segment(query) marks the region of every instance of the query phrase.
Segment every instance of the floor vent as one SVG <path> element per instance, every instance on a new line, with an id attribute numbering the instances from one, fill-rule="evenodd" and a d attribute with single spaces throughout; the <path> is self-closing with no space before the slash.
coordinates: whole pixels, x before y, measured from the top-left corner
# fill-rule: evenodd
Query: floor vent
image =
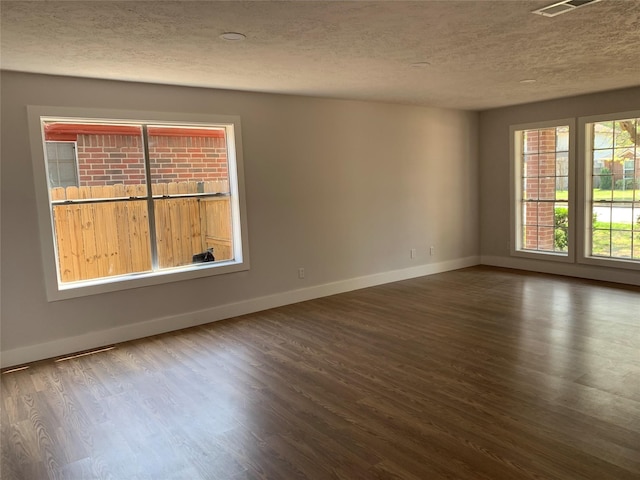
<path id="1" fill-rule="evenodd" d="M 564 0 L 559 2 L 558 2 L 540 9 L 532 11 L 532 13 L 540 15 L 547 17 L 554 17 L 561 14 L 571 11 L 589 4 L 600 2 L 602 0 Z"/>

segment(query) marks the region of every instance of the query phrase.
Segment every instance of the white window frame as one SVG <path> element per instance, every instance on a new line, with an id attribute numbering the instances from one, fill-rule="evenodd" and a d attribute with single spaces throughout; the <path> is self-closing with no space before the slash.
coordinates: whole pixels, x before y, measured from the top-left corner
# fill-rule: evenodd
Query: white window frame
<path id="1" fill-rule="evenodd" d="M 579 206 L 581 222 L 579 226 L 581 233 L 578 237 L 579 243 L 578 248 L 580 253 L 577 257 L 577 263 L 635 270 L 640 270 L 640 262 L 636 260 L 617 258 L 596 257 L 590 255 L 592 236 L 591 217 L 592 193 L 591 164 L 592 140 L 588 130 L 588 124 L 599 122 L 612 121 L 630 118 L 640 118 L 640 110 L 621 112 L 609 114 L 580 117 L 578 119 L 578 127 L 581 138 L 578 147 L 578 153 L 580 160 L 580 181 L 578 187 L 578 195 L 581 200 Z"/>
<path id="2" fill-rule="evenodd" d="M 575 180 L 576 176 L 575 159 L 575 139 L 576 131 L 574 118 L 513 125 L 510 126 L 510 141 L 509 145 L 510 153 L 510 237 L 509 246 L 511 256 L 533 259 L 541 259 L 559 262 L 570 263 L 575 262 L 576 240 L 576 195 Z M 522 212 L 520 205 L 522 198 L 522 146 L 521 141 L 518 137 L 522 131 L 535 129 L 554 128 L 564 125 L 569 126 L 568 165 L 568 187 L 569 191 L 567 204 L 569 209 L 568 244 L 566 253 L 526 250 L 522 248 Z"/>
<path id="3" fill-rule="evenodd" d="M 53 301 L 104 293 L 249 270 L 249 247 L 244 182 L 241 128 L 240 117 L 235 115 L 217 115 L 78 108 L 66 107 L 27 106 L 31 153 L 34 173 L 34 179 L 45 283 L 48 301 Z M 45 156 L 45 142 L 42 120 L 50 117 L 56 119 L 64 118 L 75 121 L 91 120 L 141 122 L 162 125 L 209 126 L 213 124 L 226 127 L 228 142 L 229 182 L 230 186 L 234 260 L 207 263 L 154 271 L 68 283 L 61 283 L 58 272 L 53 222 L 51 212 Z"/>

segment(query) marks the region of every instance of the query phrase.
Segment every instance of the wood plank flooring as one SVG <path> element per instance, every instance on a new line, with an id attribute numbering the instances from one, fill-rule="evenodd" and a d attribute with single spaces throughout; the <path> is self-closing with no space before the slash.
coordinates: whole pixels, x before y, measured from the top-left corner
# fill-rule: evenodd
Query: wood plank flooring
<path id="1" fill-rule="evenodd" d="M 475 267 L 323 298 L 120 345 L 111 350 L 62 362 L 46 361 L 33 364 L 28 369 L 2 375 L 1 409 L 2 480 L 97 479 L 135 480 L 373 479 L 540 480 L 640 480 L 640 289 L 487 267 Z"/>

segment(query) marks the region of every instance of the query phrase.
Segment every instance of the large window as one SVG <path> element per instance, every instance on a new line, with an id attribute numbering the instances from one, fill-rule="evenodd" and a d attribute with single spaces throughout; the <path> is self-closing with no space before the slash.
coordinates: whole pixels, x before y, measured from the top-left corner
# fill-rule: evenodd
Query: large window
<path id="1" fill-rule="evenodd" d="M 638 144 L 640 140 L 640 114 L 630 116 L 616 116 L 594 121 L 583 121 L 585 136 L 586 206 L 589 221 L 586 229 L 585 254 L 588 259 L 609 259 L 627 262 L 640 262 L 640 148 Z"/>
<path id="2" fill-rule="evenodd" d="M 572 167 L 570 147 L 572 130 L 569 122 L 555 122 L 551 124 L 517 126 L 512 128 L 513 150 L 514 154 L 513 171 L 515 197 L 514 212 L 515 227 L 512 238 L 512 250 L 516 255 L 545 255 L 565 260 L 569 258 L 570 245 L 572 241 L 571 202 Z"/>
<path id="3" fill-rule="evenodd" d="M 184 116 L 155 114 L 151 115 L 126 113 L 102 115 L 98 113 L 71 115 L 59 109 L 32 107 L 30 111 L 36 180 L 40 201 L 41 223 L 49 234 L 43 245 L 49 297 L 54 299 L 230 272 L 248 268 L 246 232 L 243 211 L 239 120 L 235 117 L 207 117 L 207 121 Z M 73 157 L 63 149 L 63 145 L 73 145 Z"/>
<path id="4" fill-rule="evenodd" d="M 574 129 L 575 119 L 511 126 L 512 152 L 513 205 L 511 246 L 512 255 L 583 263 L 640 270 L 640 112 L 625 113 L 579 118 L 579 129 Z M 574 145 L 578 145 L 578 162 L 574 162 Z M 577 143 L 573 139 L 574 130 L 578 132 Z"/>

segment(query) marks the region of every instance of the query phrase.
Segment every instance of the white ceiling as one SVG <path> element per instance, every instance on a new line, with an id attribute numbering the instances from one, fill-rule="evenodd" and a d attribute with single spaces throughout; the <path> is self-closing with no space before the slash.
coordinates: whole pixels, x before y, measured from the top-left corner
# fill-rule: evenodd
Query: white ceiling
<path id="1" fill-rule="evenodd" d="M 9 70 L 97 78 L 404 103 L 477 110 L 640 85 L 640 0 L 605 0 L 550 19 L 529 12 L 558 0 L 328 1 L 255 2 L 181 1 L 2 1 L 0 5 L 1 22 L 1 69 Z M 225 31 L 243 32 L 248 38 L 241 43 L 224 42 L 217 37 Z M 427 68 L 410 68 L 413 62 L 430 62 Z M 527 79 L 535 79 L 536 83 L 520 83 Z"/>

